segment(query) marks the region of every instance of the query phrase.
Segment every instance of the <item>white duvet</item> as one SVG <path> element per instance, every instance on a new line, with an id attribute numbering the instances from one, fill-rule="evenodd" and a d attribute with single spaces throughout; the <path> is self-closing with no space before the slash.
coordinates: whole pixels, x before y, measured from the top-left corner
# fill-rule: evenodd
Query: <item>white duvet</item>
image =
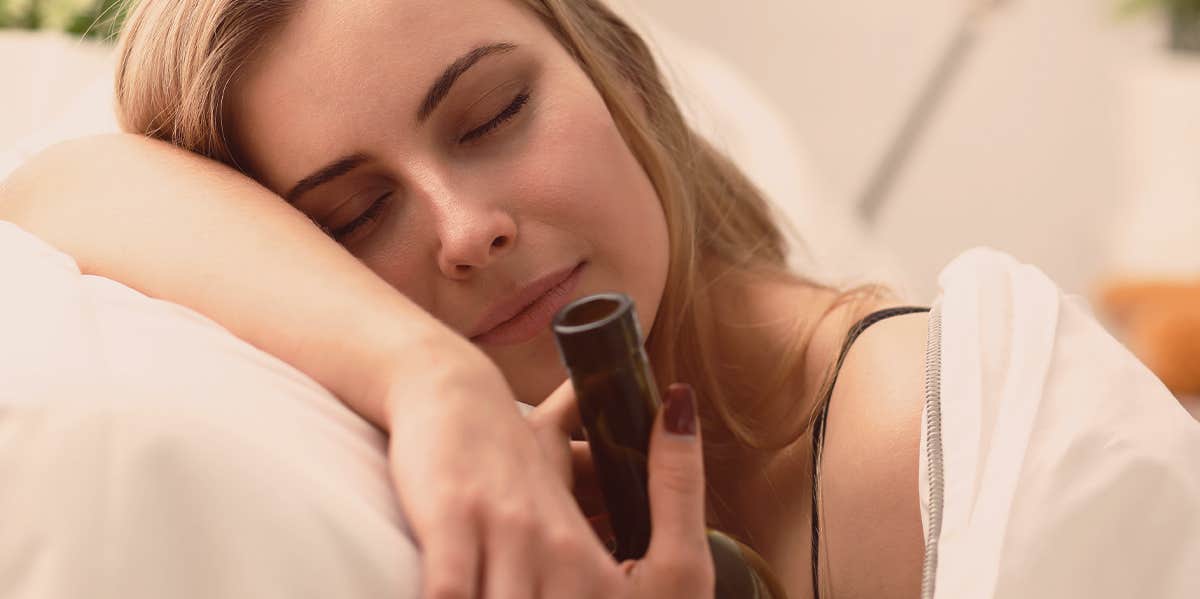
<path id="1" fill-rule="evenodd" d="M 959 256 L 939 274 L 941 292 L 932 315 L 920 479 L 922 512 L 927 538 L 926 596 L 949 599 L 995 598 L 1200 599 L 1200 426 L 1150 371 L 1098 324 L 1081 301 L 1065 295 L 1038 269 L 982 247 Z"/>

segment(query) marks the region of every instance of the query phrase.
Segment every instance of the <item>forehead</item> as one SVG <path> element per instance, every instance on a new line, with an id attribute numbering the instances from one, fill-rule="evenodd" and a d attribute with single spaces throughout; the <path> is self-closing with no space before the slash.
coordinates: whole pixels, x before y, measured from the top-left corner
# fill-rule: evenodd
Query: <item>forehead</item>
<path id="1" fill-rule="evenodd" d="M 395 64 L 402 50 L 405 58 L 417 63 L 426 63 L 447 58 L 447 52 L 479 38 L 526 33 L 536 25 L 536 17 L 516 0 L 304 0 L 298 4 L 299 9 L 271 42 L 268 53 L 300 60 L 350 67 L 366 62 Z"/>
<path id="2" fill-rule="evenodd" d="M 293 161 L 312 165 L 329 157 L 330 148 L 318 151 L 302 139 L 336 130 L 349 139 L 360 139 L 379 128 L 378 116 L 395 115 L 400 108 L 407 126 L 427 88 L 450 63 L 479 45 L 501 41 L 515 43 L 527 50 L 540 51 L 557 44 L 533 12 L 517 0 L 302 0 L 296 13 L 258 48 L 229 91 L 229 123 L 241 156 L 253 170 L 272 178 L 265 156 L 289 152 Z"/>

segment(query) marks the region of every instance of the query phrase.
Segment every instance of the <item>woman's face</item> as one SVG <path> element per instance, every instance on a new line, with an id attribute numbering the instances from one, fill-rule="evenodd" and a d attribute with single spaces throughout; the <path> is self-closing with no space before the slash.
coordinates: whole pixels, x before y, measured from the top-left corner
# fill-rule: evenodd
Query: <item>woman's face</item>
<path id="1" fill-rule="evenodd" d="M 304 0 L 299 10 L 241 72 L 229 96 L 231 133 L 239 160 L 258 180 L 312 218 L 379 275 L 449 327 L 471 339 L 499 365 L 522 402 L 539 403 L 565 377 L 548 324 L 554 311 L 568 301 L 596 292 L 623 291 L 636 300 L 644 331 L 650 331 L 669 268 L 666 222 L 653 186 L 625 143 L 592 83 L 534 14 L 513 0 Z"/>

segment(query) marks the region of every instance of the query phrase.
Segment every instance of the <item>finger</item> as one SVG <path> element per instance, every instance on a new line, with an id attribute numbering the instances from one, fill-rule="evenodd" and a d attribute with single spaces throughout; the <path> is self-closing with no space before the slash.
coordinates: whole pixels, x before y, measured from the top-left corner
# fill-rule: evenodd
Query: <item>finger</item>
<path id="1" fill-rule="evenodd" d="M 574 474 L 572 450 L 569 445 L 571 428 L 578 419 L 574 391 L 570 379 L 562 384 L 540 405 L 527 415 L 527 419 L 534 432 L 535 436 L 544 453 L 549 459 L 560 480 L 569 488 L 575 479 Z"/>
<path id="2" fill-rule="evenodd" d="M 585 479 L 594 482 L 596 478 L 595 468 L 590 447 L 586 441 L 577 441 L 571 440 L 570 445 L 571 460 L 572 470 L 575 472 L 578 479 Z"/>
<path id="3" fill-rule="evenodd" d="M 483 599 L 529 599 L 534 597 L 540 582 L 535 575 L 536 565 L 533 542 L 538 525 L 537 516 L 529 510 L 518 512 L 509 512 L 499 519 L 489 532 L 483 570 Z"/>
<path id="4" fill-rule="evenodd" d="M 664 550 L 679 543 L 690 545 L 705 545 L 704 493 L 705 487 L 701 444 L 696 415 L 694 394 L 690 386 L 677 384 L 670 387 L 652 433 L 648 463 L 648 486 L 655 541 L 660 541 Z"/>
<path id="5" fill-rule="evenodd" d="M 574 479 L 574 489 L 576 494 L 583 493 L 590 495 L 599 495 L 600 488 L 590 447 L 586 441 L 570 441 L 569 445 L 570 461 Z"/>
<path id="6" fill-rule="evenodd" d="M 690 386 L 677 384 L 670 387 L 652 433 L 648 465 L 650 505 L 653 535 L 643 564 L 651 586 L 659 588 L 677 588 L 682 585 L 699 592 L 711 577 L 711 563 L 705 531 L 705 487 L 701 442 L 694 395 Z"/>
<path id="7" fill-rule="evenodd" d="M 565 557 L 552 549 L 543 555 L 548 565 L 543 574 L 544 578 L 538 590 L 538 596 L 544 599 L 612 597 L 605 589 L 611 586 L 611 581 L 605 583 L 605 570 L 614 568 L 611 557 L 600 548 L 588 555 L 576 553 L 584 559 Z M 590 537 L 590 533 L 585 529 L 580 534 Z"/>
<path id="8" fill-rule="evenodd" d="M 615 586 L 619 581 L 611 555 L 597 537 L 590 533 L 590 524 L 577 509 L 572 508 L 560 511 L 553 506 L 546 506 L 546 511 L 542 563 L 548 565 L 543 568 L 539 597 L 546 599 L 571 598 L 601 598 L 608 599 L 615 596 Z"/>
<path id="9" fill-rule="evenodd" d="M 527 416 L 530 422 L 535 428 L 547 427 L 556 429 L 569 436 L 582 426 L 572 380 L 567 379 Z"/>
<path id="10" fill-rule="evenodd" d="M 611 520 L 607 512 L 603 512 L 595 515 L 589 516 L 588 521 L 596 538 L 601 542 L 607 553 L 611 555 L 617 551 L 615 532 Z"/>
<path id="11" fill-rule="evenodd" d="M 585 515 L 590 516 L 604 511 L 606 507 L 603 502 L 603 495 L 596 474 L 589 447 L 586 442 L 572 441 L 570 445 L 573 480 L 572 492 Z"/>
<path id="12" fill-rule="evenodd" d="M 475 599 L 477 593 L 480 561 L 478 532 L 473 522 L 451 516 L 441 518 L 436 530 L 431 533 L 421 534 L 423 559 L 422 568 L 422 598 L 427 599 Z"/>
<path id="13" fill-rule="evenodd" d="M 601 540 L 609 552 L 613 551 L 614 536 L 610 518 L 601 488 L 597 479 L 589 447 L 586 442 L 572 441 L 570 445 L 574 479 L 572 492 L 579 507 L 591 526 L 597 538 Z"/>
<path id="14" fill-rule="evenodd" d="M 635 572 L 638 562 L 635 560 L 626 560 L 621 562 L 619 566 L 624 575 L 631 576 Z"/>
<path id="15" fill-rule="evenodd" d="M 567 489 L 571 489 L 575 481 L 573 470 L 573 458 L 569 440 L 562 432 L 552 428 L 533 428 L 534 436 L 558 481 Z"/>

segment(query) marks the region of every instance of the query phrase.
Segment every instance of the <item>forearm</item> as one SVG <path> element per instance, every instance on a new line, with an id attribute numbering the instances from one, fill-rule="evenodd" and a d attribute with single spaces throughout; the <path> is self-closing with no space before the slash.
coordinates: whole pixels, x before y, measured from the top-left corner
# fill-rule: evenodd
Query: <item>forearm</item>
<path id="1" fill-rule="evenodd" d="M 83 272 L 117 280 L 148 295 L 184 305 L 209 316 L 240 337 L 305 372 L 345 401 L 350 407 L 381 427 L 389 427 L 388 389 L 404 367 L 431 377 L 433 369 L 453 368 L 447 353 L 478 364 L 473 348 L 371 272 L 276 195 L 229 168 L 161 143 L 131 136 L 112 136 L 83 140 L 53 148 L 24 166 L 0 187 L 0 219 L 10 220 L 75 258 Z"/>

